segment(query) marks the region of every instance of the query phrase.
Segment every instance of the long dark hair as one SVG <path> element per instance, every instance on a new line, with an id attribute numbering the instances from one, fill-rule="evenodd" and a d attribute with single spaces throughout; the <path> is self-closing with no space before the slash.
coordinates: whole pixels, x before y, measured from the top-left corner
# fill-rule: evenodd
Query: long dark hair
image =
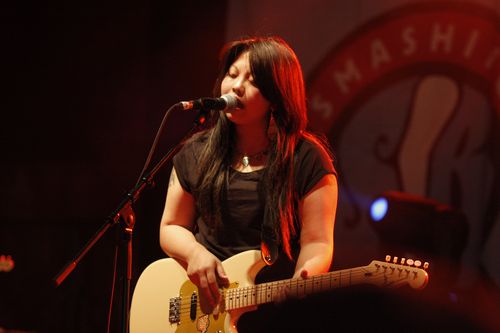
<path id="1" fill-rule="evenodd" d="M 317 138 L 306 131 L 307 115 L 305 92 L 302 70 L 295 54 L 286 42 L 278 37 L 260 37 L 239 40 L 226 45 L 221 52 L 221 68 L 214 87 L 214 96 L 220 96 L 221 83 L 231 66 L 243 52 L 249 52 L 250 69 L 255 83 L 261 93 L 271 104 L 270 122 L 275 130 L 270 138 L 271 146 L 267 166 L 263 175 L 262 183 L 265 193 L 266 211 L 264 215 L 272 222 L 276 238 L 281 244 L 284 252 L 291 258 L 290 240 L 297 234 L 297 219 L 294 162 L 295 149 L 301 137 L 316 143 L 326 154 L 329 150 Z M 225 202 L 225 197 L 234 147 L 231 139 L 234 134 L 234 126 L 226 117 L 224 113 L 220 111 L 211 120 L 213 127 L 197 137 L 207 140 L 200 158 L 200 175 L 196 190 L 198 208 L 203 219 L 209 224 L 217 226 L 220 222 L 224 213 L 221 203 Z"/>

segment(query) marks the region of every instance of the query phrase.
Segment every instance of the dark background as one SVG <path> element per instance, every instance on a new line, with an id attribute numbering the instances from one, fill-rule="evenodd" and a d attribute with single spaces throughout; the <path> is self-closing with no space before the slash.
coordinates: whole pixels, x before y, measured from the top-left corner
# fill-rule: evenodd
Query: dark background
<path id="1" fill-rule="evenodd" d="M 84 2 L 12 2 L 0 5 L 2 81 L 2 95 L 0 199 L 0 255 L 11 255 L 17 266 L 10 272 L 0 272 L 0 328 L 39 332 L 106 332 L 113 279 L 113 260 L 120 229 L 112 228 L 96 244 L 59 288 L 54 288 L 52 279 L 78 253 L 135 184 L 161 121 L 167 109 L 177 102 L 210 95 L 218 68 L 218 54 L 226 39 L 227 1 L 170 1 L 100 2 L 93 0 Z M 462 312 L 446 315 L 446 307 L 414 295 L 409 308 L 426 308 L 427 319 L 405 308 L 409 299 L 379 295 L 380 291 L 359 294 L 341 291 L 333 297 L 304 303 L 311 310 L 323 305 L 319 313 L 341 331 L 353 323 L 364 330 L 371 330 L 373 321 L 392 320 L 393 328 L 402 331 L 413 321 L 420 321 L 421 331 L 442 331 L 439 325 L 432 327 L 436 322 L 454 322 L 454 328 L 460 328 Z M 145 192 L 135 207 L 137 219 L 134 235 L 134 261 L 133 284 L 147 264 L 165 256 L 158 245 L 158 227 L 170 168 L 168 164 L 157 176 L 156 187 Z M 182 138 L 192 126 L 195 113 L 176 113 L 171 117 L 161 138 L 154 163 Z M 479 312 L 467 315 L 495 320 L 492 302 L 485 295 L 489 289 L 481 293 L 474 293 L 470 307 Z M 119 331 L 121 284 L 115 288 L 111 326 L 111 332 Z M 277 325 L 288 319 L 301 317 L 300 311 L 291 304 L 272 314 Z M 305 319 L 296 329 L 326 329 L 321 320 L 311 327 Z M 441 300 L 450 295 L 434 295 Z M 427 288 L 427 295 L 433 295 L 433 289 Z M 471 331 L 466 324 L 463 331 Z"/>
<path id="2" fill-rule="evenodd" d="M 212 86 L 218 70 L 218 53 L 225 40 L 225 2 L 166 1 L 109 2 L 105 1 L 61 2 L 56 3 L 16 2 L 1 5 L 1 52 L 3 87 L 2 101 L 0 201 L 0 255 L 12 255 L 16 266 L 10 273 L 0 272 L 0 327 L 45 332 L 105 332 L 110 295 L 116 234 L 113 228 L 101 239 L 59 288 L 53 288 L 51 280 L 82 248 L 135 183 L 164 114 L 170 106 L 180 101 L 211 95 Z M 136 208 L 137 220 L 134 236 L 134 280 L 148 263 L 163 256 L 158 243 L 158 229 L 169 166 L 157 176 L 157 187 L 144 193 Z M 161 139 L 156 161 L 189 130 L 194 119 L 193 114 L 174 114 L 170 120 Z M 117 331 L 119 323 L 119 302 L 115 302 L 112 331 Z"/>

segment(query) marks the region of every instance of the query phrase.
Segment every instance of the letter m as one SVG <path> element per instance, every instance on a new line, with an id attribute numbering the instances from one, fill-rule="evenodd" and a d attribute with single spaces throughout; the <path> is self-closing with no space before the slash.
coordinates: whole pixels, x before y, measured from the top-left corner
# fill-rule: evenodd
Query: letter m
<path id="1" fill-rule="evenodd" d="M 345 63 L 344 69 L 341 71 L 334 71 L 333 75 L 334 79 L 342 94 L 348 94 L 350 90 L 349 83 L 355 80 L 360 81 L 362 77 L 359 70 L 356 66 L 352 59 L 348 59 Z"/>

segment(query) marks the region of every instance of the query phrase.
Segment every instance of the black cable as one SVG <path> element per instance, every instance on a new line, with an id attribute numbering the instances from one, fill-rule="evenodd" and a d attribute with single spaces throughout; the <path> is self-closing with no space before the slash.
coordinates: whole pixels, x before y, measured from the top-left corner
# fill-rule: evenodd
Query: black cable
<path id="1" fill-rule="evenodd" d="M 110 302 L 108 314 L 107 331 L 107 333 L 110 333 L 110 329 L 112 314 L 114 296 L 116 279 L 117 275 L 117 267 L 118 253 L 119 247 L 117 243 L 115 246 L 114 264 L 113 267 L 113 276 L 111 289 Z"/>
<path id="2" fill-rule="evenodd" d="M 172 111 L 180 107 L 179 104 L 175 104 L 169 108 L 165 114 L 163 118 L 159 128 L 155 136 L 154 142 L 153 143 L 151 147 L 144 165 L 139 177 L 137 180 L 136 185 L 140 182 L 149 166 L 151 162 L 151 160 L 156 149 L 159 139 L 164 128 L 166 122 L 171 112 Z"/>

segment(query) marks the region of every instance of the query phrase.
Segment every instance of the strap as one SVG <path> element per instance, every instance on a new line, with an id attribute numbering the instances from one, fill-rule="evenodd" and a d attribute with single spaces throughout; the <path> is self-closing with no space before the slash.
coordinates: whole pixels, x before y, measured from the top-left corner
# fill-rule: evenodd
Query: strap
<path id="1" fill-rule="evenodd" d="M 262 258 L 267 265 L 269 266 L 274 264 L 278 258 L 279 254 L 279 247 L 278 242 L 273 224 L 269 217 L 267 204 L 267 202 L 265 206 L 264 217 L 263 222 L 261 228 L 261 250 Z"/>

